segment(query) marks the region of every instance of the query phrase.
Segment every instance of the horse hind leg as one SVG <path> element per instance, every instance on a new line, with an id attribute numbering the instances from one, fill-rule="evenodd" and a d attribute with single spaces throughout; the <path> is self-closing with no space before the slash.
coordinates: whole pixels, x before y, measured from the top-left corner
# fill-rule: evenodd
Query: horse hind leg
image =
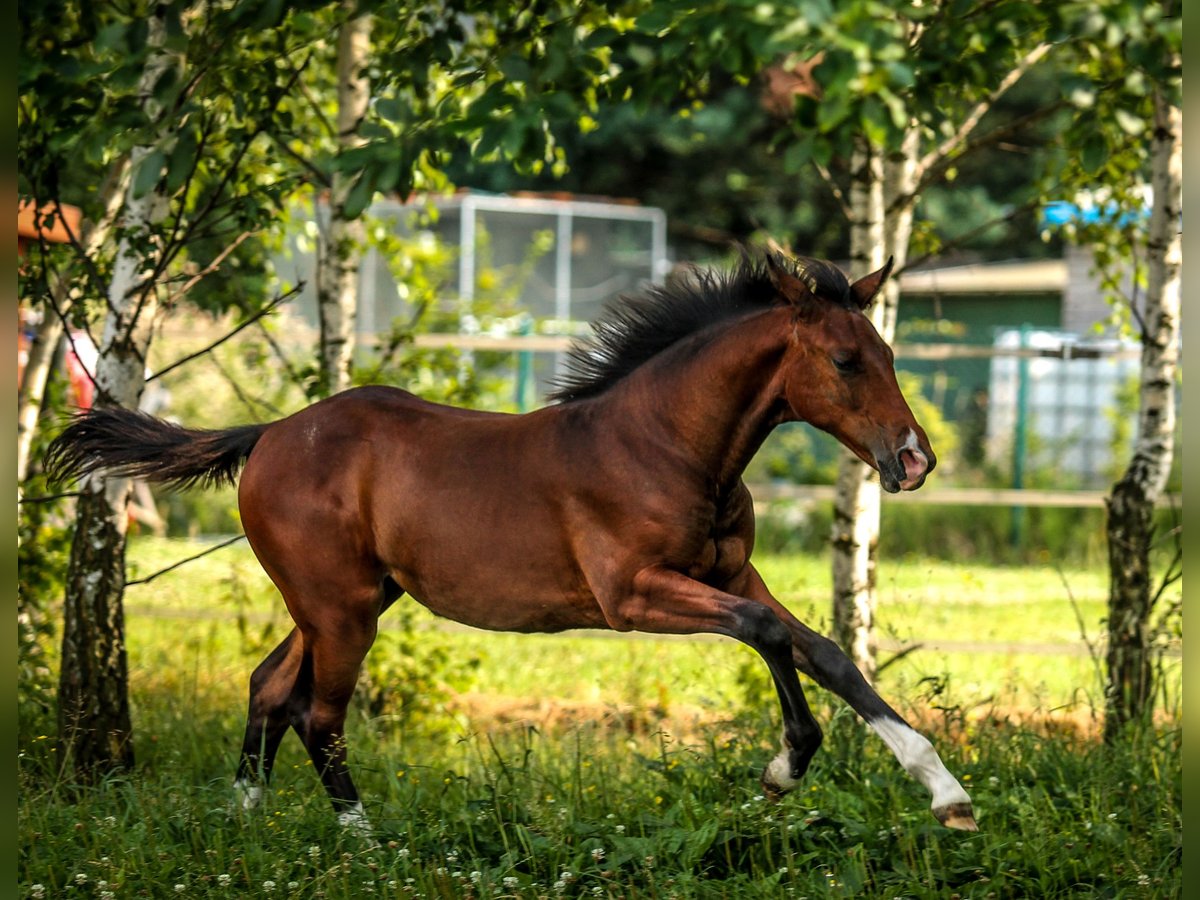
<path id="1" fill-rule="evenodd" d="M 294 630 L 268 655 L 251 676 L 246 729 L 234 784 L 239 806 L 249 810 L 259 804 L 264 786 L 269 780 L 279 745 L 290 724 L 289 711 L 304 655 L 304 640 L 298 629 Z"/>
<path id="2" fill-rule="evenodd" d="M 301 681 L 308 689 L 303 696 L 294 695 L 290 710 L 290 720 L 306 747 L 343 826 L 366 833 L 370 830 L 358 792 L 351 777 L 348 762 L 345 724 L 347 709 L 355 688 L 363 660 L 375 638 L 377 630 L 376 617 L 378 605 L 374 605 L 370 615 L 337 614 L 319 630 L 309 632 Z"/>

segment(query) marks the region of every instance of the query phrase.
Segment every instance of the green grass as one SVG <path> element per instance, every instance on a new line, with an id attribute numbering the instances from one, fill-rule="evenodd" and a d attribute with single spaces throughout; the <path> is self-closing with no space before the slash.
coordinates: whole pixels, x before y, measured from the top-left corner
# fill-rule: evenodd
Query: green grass
<path id="1" fill-rule="evenodd" d="M 756 657 L 735 643 L 434 632 L 426 640 L 448 649 L 446 676 L 474 694 L 582 703 L 582 710 L 553 726 L 492 715 L 485 706 L 449 702 L 404 725 L 391 711 L 372 716 L 360 704 L 349 725 L 352 763 L 382 846 L 371 847 L 337 830 L 317 778 L 293 734 L 285 740 L 267 802 L 255 815 L 231 810 L 231 786 L 250 670 L 288 629 L 281 605 L 245 547 L 229 548 L 128 592 L 128 630 L 138 769 L 85 787 L 62 775 L 46 722 L 25 720 L 19 739 L 19 887 L 25 897 L 40 883 L 48 896 L 469 897 L 1167 897 L 1181 894 L 1181 728 L 1174 722 L 1106 748 L 1087 735 L 1014 717 L 972 715 L 978 706 L 1049 710 L 1070 703 L 1086 711 L 1097 690 L 1087 657 L 917 652 L 885 671 L 880 690 L 909 715 L 938 706 L 924 727 L 974 798 L 982 831 L 974 835 L 943 830 L 928 813 L 928 796 L 840 702 L 808 690 L 828 735 L 800 789 L 775 805 L 760 798 L 757 775 L 776 750 L 778 716 Z M 902 638 L 1078 644 L 1076 616 L 1054 569 L 989 569 L 904 560 L 881 568 L 880 625 Z M 828 591 L 827 559 L 767 556 L 759 565 L 791 609 L 818 626 Z M 1095 635 L 1103 608 L 1103 582 L 1098 573 L 1066 572 L 1086 625 Z M 143 575 L 194 551 L 180 542 L 138 539 L 130 550 L 133 566 Z M 1178 668 L 1172 667 L 1167 712 L 1176 713 Z M 646 711 L 637 720 L 602 712 L 632 705 Z M 386 662 L 395 642 L 384 641 L 376 653 Z M 167 618 L 192 610 L 207 617 Z"/>

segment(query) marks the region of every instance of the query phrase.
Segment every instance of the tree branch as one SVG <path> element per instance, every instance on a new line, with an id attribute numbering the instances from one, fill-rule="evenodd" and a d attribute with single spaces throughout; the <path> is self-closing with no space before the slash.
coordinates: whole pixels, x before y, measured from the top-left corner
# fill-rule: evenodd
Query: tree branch
<path id="1" fill-rule="evenodd" d="M 845 218 L 848 223 L 854 222 L 854 214 L 852 209 L 840 187 L 836 183 L 833 178 L 831 173 L 827 167 L 814 161 L 814 165 L 822 179 L 830 190 L 833 196 L 838 203 Z"/>
<path id="2" fill-rule="evenodd" d="M 1020 78 L 1050 50 L 1052 45 L 1048 43 L 1041 43 L 1028 52 L 983 100 L 979 101 L 952 135 L 920 159 L 917 166 L 918 180 L 922 178 L 925 172 L 952 154 L 964 143 L 983 117 L 1000 97 L 1004 95 Z"/>
<path id="3" fill-rule="evenodd" d="M 296 287 L 278 296 L 267 305 L 244 321 L 232 330 L 214 342 L 202 349 L 190 354 L 155 372 L 146 378 L 146 382 L 152 381 L 195 359 L 212 351 L 247 327 L 268 314 L 284 302 L 300 292 L 303 288 L 305 282 L 300 282 Z"/>
<path id="4" fill-rule="evenodd" d="M 170 304 L 176 302 L 181 298 L 206 276 L 214 272 L 233 251 L 253 234 L 248 231 L 241 234 L 215 257 L 210 264 L 190 277 L 179 290 L 169 295 L 166 302 Z"/>
<path id="5" fill-rule="evenodd" d="M 260 407 L 276 417 L 283 417 L 283 412 L 269 403 L 259 400 L 248 395 L 243 391 L 234 376 L 223 367 L 215 354 L 209 361 L 227 382 L 239 400 L 252 415 L 259 416 L 259 411 L 256 406 Z"/>
<path id="6" fill-rule="evenodd" d="M 181 560 L 171 565 L 157 571 L 146 577 L 127 581 L 125 587 L 141 584 L 145 584 L 186 564 L 206 556 L 245 538 L 244 533 L 228 539 L 195 555 Z"/>
<path id="7" fill-rule="evenodd" d="M 292 382 L 297 385 L 301 384 L 302 380 L 300 376 L 296 371 L 284 352 L 268 329 L 263 321 L 258 322 L 259 329 L 263 334 L 267 342 L 287 372 Z"/>

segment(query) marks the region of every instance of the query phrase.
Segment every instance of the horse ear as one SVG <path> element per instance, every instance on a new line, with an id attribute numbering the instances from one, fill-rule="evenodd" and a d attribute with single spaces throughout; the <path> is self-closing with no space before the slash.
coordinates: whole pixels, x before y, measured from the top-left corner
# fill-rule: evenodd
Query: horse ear
<path id="1" fill-rule="evenodd" d="M 772 285 L 778 293 L 786 299 L 793 306 L 800 306 L 812 299 L 813 295 L 808 286 L 802 281 L 780 264 L 779 258 L 773 254 L 767 254 L 767 270 Z"/>
<path id="2" fill-rule="evenodd" d="M 893 267 L 894 258 L 890 256 L 882 268 L 855 281 L 850 287 L 851 293 L 860 308 L 865 310 L 874 299 L 890 274 Z"/>

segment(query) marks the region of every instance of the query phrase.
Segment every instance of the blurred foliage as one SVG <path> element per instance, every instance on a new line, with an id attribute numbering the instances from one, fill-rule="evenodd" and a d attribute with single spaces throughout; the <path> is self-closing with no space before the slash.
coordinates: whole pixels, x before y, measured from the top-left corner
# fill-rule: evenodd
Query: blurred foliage
<path id="1" fill-rule="evenodd" d="M 57 681 L 50 667 L 51 644 L 57 633 L 56 621 L 65 588 L 65 576 L 70 550 L 71 532 L 67 525 L 70 509 L 69 498 L 47 499 L 56 495 L 62 487 L 48 485 L 38 465 L 49 439 L 46 430 L 38 430 L 31 453 L 32 473 L 22 488 L 24 500 L 17 509 L 17 713 L 23 728 L 33 727 L 32 722 L 40 722 L 46 732 L 53 729 L 53 699 Z M 62 377 L 52 377 L 47 386 L 46 407 L 54 408 L 63 402 L 64 385 Z"/>

